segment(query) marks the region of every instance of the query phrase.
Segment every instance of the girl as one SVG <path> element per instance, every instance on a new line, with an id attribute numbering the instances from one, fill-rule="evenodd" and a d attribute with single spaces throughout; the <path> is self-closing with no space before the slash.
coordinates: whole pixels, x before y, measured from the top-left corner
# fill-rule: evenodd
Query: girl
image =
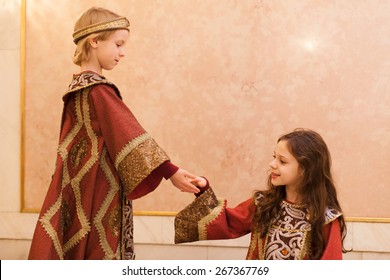
<path id="1" fill-rule="evenodd" d="M 279 138 L 270 165 L 270 173 L 268 179 L 268 189 L 263 191 L 256 191 L 253 197 L 234 208 L 227 208 L 226 200 L 216 198 L 207 181 L 203 177 L 200 185 L 201 193 L 196 194 L 197 198 L 175 217 L 175 243 L 191 242 L 199 240 L 228 239 L 240 237 L 251 232 L 251 239 L 246 259 L 342 259 L 343 243 L 346 233 L 346 226 L 337 197 L 336 191 L 331 173 L 331 158 L 327 146 L 319 134 L 313 131 L 298 129 Z"/>
<path id="2" fill-rule="evenodd" d="M 63 98 L 64 104 L 56 165 L 55 171 L 40 213 L 34 234 L 28 259 L 133 259 L 133 225 L 131 200 L 138 198 L 154 190 L 160 183 L 163 178 L 170 179 L 173 184 L 182 191 L 195 193 L 199 191 L 189 180 L 196 177 L 171 163 L 168 156 L 142 127 L 122 100 L 119 89 L 102 75 L 103 70 L 112 70 L 126 54 L 124 48 L 129 36 L 129 20 L 108 10 L 100 8 L 90 8 L 76 22 L 73 35 L 74 42 L 77 46 L 74 56 L 74 63 L 80 66 L 80 73 L 74 76 Z"/>

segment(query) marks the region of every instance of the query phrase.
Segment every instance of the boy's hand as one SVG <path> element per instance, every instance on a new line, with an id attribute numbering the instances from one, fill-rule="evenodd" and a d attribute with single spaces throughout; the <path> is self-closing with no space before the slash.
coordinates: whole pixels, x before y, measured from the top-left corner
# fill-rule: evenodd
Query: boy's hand
<path id="1" fill-rule="evenodd" d="M 199 189 L 191 182 L 194 180 L 196 180 L 196 178 L 201 178 L 196 176 L 183 169 L 179 168 L 179 170 L 173 175 L 172 175 L 170 179 L 173 185 L 179 189 L 184 192 L 194 193 L 198 193 Z"/>

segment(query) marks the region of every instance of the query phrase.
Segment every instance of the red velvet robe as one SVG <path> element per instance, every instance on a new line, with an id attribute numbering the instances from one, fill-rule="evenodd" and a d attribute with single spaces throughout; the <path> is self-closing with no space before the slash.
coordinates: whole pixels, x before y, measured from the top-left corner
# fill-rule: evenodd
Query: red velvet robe
<path id="1" fill-rule="evenodd" d="M 175 243 L 191 242 L 201 240 L 232 239 L 251 233 L 251 237 L 246 259 L 254 260 L 259 259 L 308 259 L 310 255 L 310 242 L 311 238 L 310 229 L 310 225 L 307 220 L 307 210 L 304 206 L 296 205 L 283 201 L 281 210 L 278 217 L 274 221 L 266 237 L 262 238 L 257 230 L 252 230 L 252 224 L 254 209 L 256 204 L 253 198 L 247 200 L 233 208 L 228 208 L 226 200 L 217 198 L 210 187 L 189 205 L 175 216 Z M 342 245 L 339 221 L 337 218 L 342 214 L 331 209 L 327 209 L 325 216 L 325 224 L 323 230 L 326 246 L 321 259 L 342 259 Z"/>
<path id="2" fill-rule="evenodd" d="M 164 177 L 169 179 L 179 168 L 170 163 L 167 155 L 141 126 L 123 101 L 117 88 L 102 76 L 92 72 L 84 72 L 75 76 L 63 98 L 64 104 L 56 165 L 54 173 L 36 225 L 28 259 L 133 259 L 133 226 L 131 200 L 138 198 L 154 190 Z"/>

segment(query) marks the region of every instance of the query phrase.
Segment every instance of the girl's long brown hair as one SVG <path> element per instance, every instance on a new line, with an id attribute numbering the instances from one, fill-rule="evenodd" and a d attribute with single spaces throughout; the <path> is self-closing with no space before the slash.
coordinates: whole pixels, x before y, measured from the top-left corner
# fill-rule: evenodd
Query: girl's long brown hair
<path id="1" fill-rule="evenodd" d="M 304 176 L 302 183 L 301 194 L 310 214 L 311 231 L 312 237 L 310 259 L 318 259 L 322 256 L 325 246 L 324 237 L 322 232 L 325 221 L 325 213 L 327 206 L 341 212 L 341 208 L 337 198 L 337 194 L 333 178 L 331 172 L 331 157 L 327 145 L 319 134 L 311 130 L 297 129 L 292 132 L 280 137 L 277 142 L 286 141 L 290 152 L 296 159 L 304 172 Z M 267 180 L 268 189 L 264 191 L 257 191 L 254 196 L 262 195 L 261 201 L 256 209 L 253 226 L 259 229 L 262 237 L 266 236 L 269 226 L 279 211 L 281 202 L 286 197 L 286 191 L 285 186 L 272 186 L 270 175 Z M 343 244 L 347 233 L 346 224 L 344 218 L 340 215 L 339 219 L 341 230 L 341 235 Z M 343 245 L 343 252 L 346 252 Z"/>

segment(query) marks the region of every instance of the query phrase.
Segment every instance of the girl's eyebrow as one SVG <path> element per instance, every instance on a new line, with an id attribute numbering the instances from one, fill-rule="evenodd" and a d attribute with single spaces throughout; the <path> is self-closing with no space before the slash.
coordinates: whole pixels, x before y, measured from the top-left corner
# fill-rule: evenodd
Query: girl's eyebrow
<path id="1" fill-rule="evenodd" d="M 285 156 L 281 154 L 277 155 L 281 158 L 286 159 L 284 160 L 288 160 L 288 157 Z M 276 155 L 275 150 L 274 152 L 275 157 Z"/>
<path id="2" fill-rule="evenodd" d="M 288 158 L 282 155 L 280 155 L 280 159 L 281 158 L 285 160 L 288 160 Z"/>

